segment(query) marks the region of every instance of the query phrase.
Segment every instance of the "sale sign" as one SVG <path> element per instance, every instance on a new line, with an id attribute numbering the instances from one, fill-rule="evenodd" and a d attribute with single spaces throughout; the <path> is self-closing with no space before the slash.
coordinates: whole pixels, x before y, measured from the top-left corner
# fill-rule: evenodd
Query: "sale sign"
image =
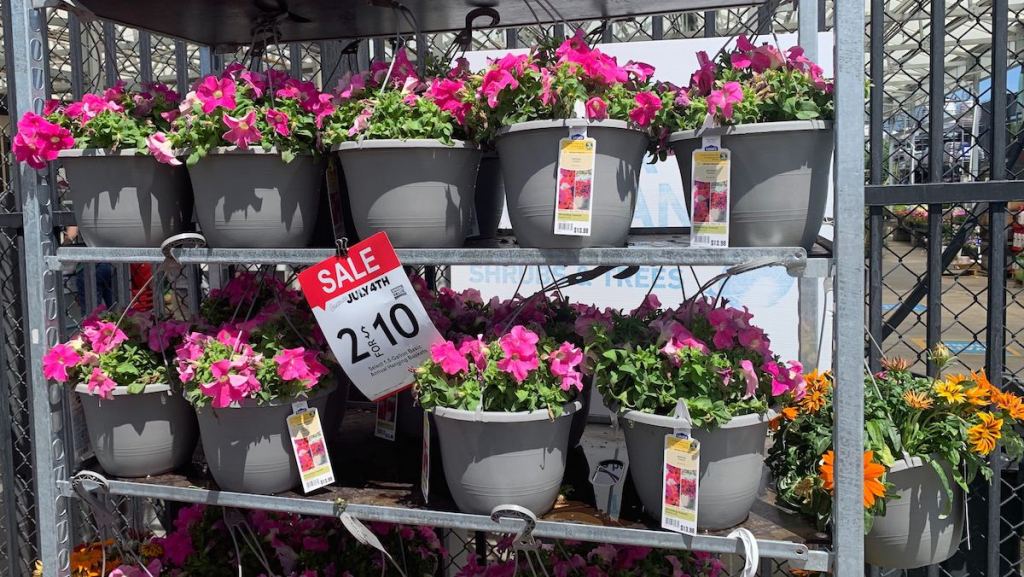
<path id="1" fill-rule="evenodd" d="M 443 339 L 430 320 L 385 233 L 381 232 L 349 248 L 347 255 L 327 259 L 299 273 L 299 281 L 303 292 L 335 356 L 353 383 L 368 399 L 376 401 L 408 388 L 412 382 L 412 370 L 428 358 L 430 346 Z"/>

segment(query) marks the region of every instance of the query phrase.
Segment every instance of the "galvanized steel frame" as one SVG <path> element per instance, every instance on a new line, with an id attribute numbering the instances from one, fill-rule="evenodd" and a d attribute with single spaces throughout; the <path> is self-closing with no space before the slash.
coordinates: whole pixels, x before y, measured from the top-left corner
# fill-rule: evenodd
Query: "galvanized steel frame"
<path id="1" fill-rule="evenodd" d="M 852 2 L 835 3 L 836 63 L 836 269 L 835 366 L 837 383 L 835 436 L 837 444 L 836 550 L 833 569 L 841 577 L 852 577 L 863 573 L 860 454 L 863 412 L 861 352 L 863 348 L 863 228 L 864 186 L 860 176 L 863 128 L 863 11 Z M 63 391 L 45 380 L 39 360 L 60 335 L 57 264 L 62 260 L 135 262 L 162 260 L 151 251 L 87 249 L 55 249 L 53 231 L 63 213 L 56 214 L 47 175 L 22 167 L 17 172 L 22 198 L 30 378 L 39 510 L 39 551 L 46 575 L 67 575 L 70 543 L 68 464 L 64 446 Z M 800 276 L 801 317 L 817 311 L 815 278 L 829 278 L 832 271 L 828 259 L 809 259 L 803 251 L 789 252 L 755 249 L 718 252 L 652 247 L 589 252 L 473 251 L 410 251 L 402 256 L 411 264 L 502 262 L 609 264 L 734 264 L 773 255 L 796 276 Z M 39 110 L 46 96 L 45 13 L 34 0 L 10 0 L 3 4 L 14 57 L 10 84 L 15 88 L 14 111 Z M 334 504 L 298 499 L 288 499 L 111 481 L 111 493 L 195 502 L 211 502 L 244 507 L 269 507 L 323 515 L 335 514 Z M 534 534 L 734 553 L 741 547 L 737 539 L 703 536 L 690 538 L 664 532 L 570 526 L 542 522 Z M 353 505 L 346 510 L 361 518 L 434 524 L 483 531 L 502 530 L 486 517 L 450 513 Z M 182 262 L 268 262 L 307 263 L 325 256 L 321 250 L 304 252 L 181 251 Z M 807 551 L 803 545 L 763 540 L 762 555 L 792 560 L 811 570 L 828 570 L 830 558 L 827 552 Z M 824 11 L 817 0 L 807 2 L 799 27 L 801 42 L 813 55 Z M 205 74 L 222 66 L 221 58 L 204 47 L 200 54 L 201 69 Z M 801 325 L 800 336 L 817 338 L 820 327 L 810 322 Z M 103 69 L 108 82 L 118 75 L 108 58 Z M 657 16 L 651 28 L 657 37 L 664 27 Z M 182 43 L 175 47 L 179 63 L 186 59 Z M 800 355 L 810 361 L 815 355 L 803 344 Z M 80 73 L 73 78 L 77 94 L 83 91 Z M 705 33 L 715 34 L 713 17 L 706 21 Z M 322 53 L 340 59 L 337 48 Z M 140 49 L 149 45 L 148 36 L 141 36 Z M 152 75 L 151 67 L 143 65 L 142 76 Z M 760 30 L 771 18 L 762 14 Z M 179 82 L 187 79 L 179 66 Z"/>

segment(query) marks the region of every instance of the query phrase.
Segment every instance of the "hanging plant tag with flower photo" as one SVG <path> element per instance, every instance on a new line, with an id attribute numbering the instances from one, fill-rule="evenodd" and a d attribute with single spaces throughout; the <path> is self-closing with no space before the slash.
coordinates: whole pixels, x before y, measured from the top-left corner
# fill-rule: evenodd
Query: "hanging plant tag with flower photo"
<path id="1" fill-rule="evenodd" d="M 397 395 L 392 395 L 376 403 L 375 436 L 384 440 L 393 441 L 396 439 L 397 424 Z"/>
<path id="2" fill-rule="evenodd" d="M 305 402 L 293 403 L 293 413 L 286 420 L 293 449 L 305 494 L 332 483 L 335 479 L 320 419 L 316 408 L 309 408 Z"/>
<path id="3" fill-rule="evenodd" d="M 687 534 L 697 534 L 697 506 L 699 471 L 699 442 L 684 434 L 670 434 L 665 437 L 662 508 L 662 528 Z"/>
<path id="4" fill-rule="evenodd" d="M 703 137 L 701 148 L 692 152 L 691 207 L 691 246 L 721 248 L 728 247 L 730 214 L 729 209 L 731 154 L 729 150 L 722 148 L 719 137 Z"/>
<path id="5" fill-rule="evenodd" d="M 570 236 L 590 236 L 592 223 L 592 203 L 594 171 L 596 155 L 596 139 L 587 137 L 586 127 L 574 127 L 569 129 L 569 136 L 560 140 L 555 205 L 554 234 Z"/>
<path id="6" fill-rule="evenodd" d="M 412 370 L 428 359 L 430 346 L 443 339 L 429 318 L 386 234 L 381 232 L 349 248 L 347 254 L 326 259 L 298 274 L 301 288 L 337 360 L 353 383 L 370 401 L 378 401 L 408 388 L 413 382 Z"/>

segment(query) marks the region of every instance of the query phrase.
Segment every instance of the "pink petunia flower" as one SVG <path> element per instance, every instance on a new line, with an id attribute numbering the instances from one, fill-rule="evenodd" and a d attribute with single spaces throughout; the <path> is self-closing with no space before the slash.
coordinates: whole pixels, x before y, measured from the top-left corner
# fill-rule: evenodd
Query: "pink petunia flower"
<path id="1" fill-rule="evenodd" d="M 212 76 L 207 76 L 199 85 L 196 90 L 195 95 L 196 99 L 200 102 L 204 113 L 208 114 L 217 108 L 221 107 L 227 110 L 234 110 L 237 104 L 235 98 L 236 89 L 234 81 L 229 78 L 219 78 Z"/>
<path id="2" fill-rule="evenodd" d="M 266 120 L 278 135 L 286 137 L 290 135 L 289 118 L 285 112 L 271 108 L 266 111 Z"/>
<path id="3" fill-rule="evenodd" d="M 743 101 L 743 94 L 741 85 L 737 82 L 726 82 L 721 90 L 713 90 L 707 97 L 708 110 L 710 114 L 716 114 L 716 111 L 720 111 L 725 118 L 732 118 L 733 112 L 733 105 Z"/>
<path id="4" fill-rule="evenodd" d="M 550 364 L 550 370 L 553 375 L 561 378 L 561 388 L 566 391 L 576 388 L 579 392 L 584 388 L 581 379 L 581 373 L 575 369 L 582 363 L 583 357 L 582 351 L 568 342 L 564 342 L 558 349 L 546 357 Z"/>
<path id="5" fill-rule="evenodd" d="M 608 106 L 606 102 L 601 97 L 594 96 L 587 100 L 585 104 L 586 119 L 594 121 L 600 121 L 608 118 L 607 110 Z"/>
<path id="6" fill-rule="evenodd" d="M 112 391 L 118 386 L 101 368 L 94 367 L 87 381 L 87 387 L 89 392 L 105 399 L 113 399 Z"/>
<path id="7" fill-rule="evenodd" d="M 625 71 L 634 77 L 637 81 L 642 83 L 647 81 L 655 72 L 655 68 L 648 64 L 642 62 L 638 62 L 630 60 L 622 67 Z"/>
<path id="8" fill-rule="evenodd" d="M 751 361 L 745 359 L 740 361 L 740 366 L 745 379 L 746 387 L 744 398 L 748 398 L 753 397 L 756 393 L 759 382 L 758 377 Z"/>
<path id="9" fill-rule="evenodd" d="M 541 103 L 546 106 L 548 106 L 554 103 L 556 99 L 555 92 L 553 88 L 553 78 L 550 72 L 547 68 L 541 69 Z"/>
<path id="10" fill-rule="evenodd" d="M 164 558 L 171 564 L 178 567 L 183 566 L 194 553 L 194 548 L 190 533 L 186 530 L 181 529 L 169 533 L 163 538 L 156 538 L 154 541 L 161 546 L 164 552 Z"/>
<path id="11" fill-rule="evenodd" d="M 442 368 L 445 373 L 449 375 L 455 375 L 468 371 L 468 362 L 465 356 L 456 347 L 454 343 L 448 340 L 436 343 L 431 346 L 431 359 Z"/>
<path id="12" fill-rule="evenodd" d="M 249 88 L 255 98 L 260 98 L 262 97 L 267 86 L 266 78 L 261 73 L 249 70 L 245 70 L 238 74 L 238 78 L 242 80 L 245 85 Z"/>
<path id="13" fill-rule="evenodd" d="M 146 137 L 147 148 L 154 159 L 161 163 L 173 166 L 178 166 L 182 164 L 175 155 L 172 147 L 166 136 L 162 131 Z"/>
<path id="14" fill-rule="evenodd" d="M 315 97 L 308 99 L 303 105 L 310 112 L 315 114 L 315 124 L 317 128 L 321 128 L 324 119 L 335 111 L 333 100 L 333 96 L 327 93 L 318 93 Z"/>
<path id="15" fill-rule="evenodd" d="M 356 117 L 353 122 L 353 123 L 348 132 L 348 136 L 352 137 L 364 131 L 368 128 L 370 118 L 372 117 L 374 111 L 371 106 L 366 106 Z"/>
<path id="16" fill-rule="evenodd" d="M 336 89 L 338 96 L 341 100 L 350 100 L 358 96 L 366 88 L 366 76 L 362 73 L 357 73 L 348 72 L 339 79 Z"/>
<path id="17" fill-rule="evenodd" d="M 113 350 L 127 339 L 127 335 L 117 327 L 114 323 L 106 321 L 98 321 L 94 323 L 83 325 L 82 334 L 89 342 L 91 349 L 98 354 L 105 354 Z"/>
<path id="18" fill-rule="evenodd" d="M 157 324 L 150 329 L 147 336 L 147 340 L 149 348 L 156 352 L 161 352 L 167 350 L 175 340 L 184 336 L 188 331 L 190 327 L 190 323 L 183 321 L 169 320 Z"/>
<path id="19" fill-rule="evenodd" d="M 222 135 L 225 140 L 234 144 L 240 149 L 244 150 L 248 149 L 249 145 L 255 143 L 259 143 L 262 138 L 262 135 L 256 126 L 256 118 L 254 109 L 249 112 L 244 118 L 234 118 L 224 113 L 221 120 L 228 126 L 228 130 Z"/>
<path id="20" fill-rule="evenodd" d="M 486 369 L 488 352 L 486 344 L 483 340 L 482 335 L 478 335 L 477 338 L 468 338 L 462 341 L 458 351 L 461 356 L 469 355 L 478 371 L 482 372 Z"/>
<path id="21" fill-rule="evenodd" d="M 538 335 L 521 325 L 517 325 L 507 334 L 501 337 L 499 344 L 504 353 L 504 358 L 498 361 L 497 365 L 499 369 L 512 375 L 518 383 L 522 383 L 528 376 L 530 372 L 539 366 L 539 359 L 536 348 L 539 339 Z"/>
<path id="22" fill-rule="evenodd" d="M 163 567 L 160 559 L 153 559 L 145 568 L 131 565 L 121 565 L 109 573 L 107 577 L 160 577 Z"/>
<path id="23" fill-rule="evenodd" d="M 629 114 L 630 119 L 638 125 L 642 127 L 649 126 L 654 119 L 656 114 L 662 107 L 662 102 L 659 96 L 652 92 L 640 92 L 635 97 L 636 106 Z"/>
<path id="24" fill-rule="evenodd" d="M 304 381 L 311 378 L 310 369 L 305 361 L 306 357 L 306 350 L 302 347 L 281 350 L 273 359 L 277 366 L 277 375 L 284 380 L 289 381 L 293 380 Z"/>
<path id="25" fill-rule="evenodd" d="M 18 124 L 18 132 L 12 140 L 12 150 L 18 162 L 24 162 L 34 169 L 40 170 L 46 168 L 48 162 L 56 159 L 61 150 L 71 148 L 74 144 L 74 139 L 69 130 L 48 121 L 44 118 L 34 113 L 29 112 L 24 115 Z"/>
<path id="26" fill-rule="evenodd" d="M 80 363 L 81 358 L 77 352 L 71 347 L 65 344 L 57 344 L 48 351 L 43 358 L 43 372 L 45 377 L 61 383 L 67 382 L 68 378 L 67 370 L 76 366 Z"/>
<path id="27" fill-rule="evenodd" d="M 518 88 L 519 84 L 518 80 L 507 70 L 499 68 L 494 68 L 487 71 L 483 78 L 480 89 L 480 93 L 486 97 L 488 105 L 492 109 L 498 107 L 498 97 L 502 90 L 506 88 L 514 89 Z"/>
<path id="28" fill-rule="evenodd" d="M 698 94 L 702 96 L 708 95 L 714 87 L 715 77 L 715 66 L 705 51 L 698 51 L 697 56 L 699 65 L 699 69 L 691 77 L 691 89 L 696 89 Z"/>
<path id="29" fill-rule="evenodd" d="M 466 116 L 472 108 L 472 103 L 464 100 L 461 95 L 465 87 L 465 81 L 454 79 L 440 79 L 432 82 L 426 93 L 427 98 L 434 102 L 438 107 L 452 115 L 459 124 L 464 124 Z"/>

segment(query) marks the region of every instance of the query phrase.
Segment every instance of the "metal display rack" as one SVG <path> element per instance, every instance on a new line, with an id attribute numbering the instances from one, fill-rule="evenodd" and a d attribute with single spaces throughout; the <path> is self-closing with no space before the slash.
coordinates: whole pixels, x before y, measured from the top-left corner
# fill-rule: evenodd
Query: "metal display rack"
<path id="1" fill-rule="evenodd" d="M 759 539 L 761 557 L 787 560 L 794 567 L 851 577 L 863 575 L 863 517 L 862 498 L 864 291 L 864 5 L 845 1 L 835 3 L 835 250 L 787 248 L 713 249 L 690 248 L 685 234 L 635 234 L 627 248 L 571 251 L 524 249 L 505 244 L 497 247 L 398 251 L 404 265 L 478 264 L 515 265 L 549 264 L 690 266 L 733 265 L 769 258 L 799 279 L 801 361 L 816 366 L 819 313 L 818 284 L 835 273 L 835 401 L 836 491 L 832 550 L 815 550 L 801 543 Z M 64 388 L 43 377 L 40 359 L 59 340 L 61 317 L 57 303 L 62 262 L 158 262 L 164 258 L 158 249 L 57 248 L 54 231 L 58 223 L 48 175 L 22 165 L 14 173 L 23 208 L 27 339 L 40 558 L 45 576 L 67 576 L 72 537 L 69 500 L 73 499 Z M 109 494 L 333 516 L 342 510 L 361 520 L 410 523 L 487 532 L 514 533 L 525 528 L 522 521 L 420 508 L 290 496 L 263 496 L 168 484 L 110 480 Z M 76 0 L 72 9 L 210 45 L 246 43 L 255 26 L 267 23 L 249 0 L 207 2 L 183 0 L 172 4 L 121 0 Z M 8 42 L 9 59 L 13 63 L 12 116 L 41 108 L 47 96 L 44 7 L 55 3 L 43 0 L 10 0 L 3 3 L 11 26 Z M 395 31 L 395 3 L 373 0 L 367 3 L 295 0 L 290 8 L 302 19 L 279 13 L 286 40 L 383 35 Z M 757 0 L 646 0 L 543 2 L 502 0 L 488 3 L 501 15 L 501 26 L 527 22 L 616 17 L 764 3 Z M 538 521 L 533 536 L 741 554 L 744 550 L 740 539 L 716 535 L 687 536 L 664 531 Z M 333 253 L 328 249 L 277 250 L 249 249 L 179 249 L 172 254 L 180 263 L 309 265 Z M 476 6 L 467 0 L 421 1 L 407 2 L 424 32 L 461 28 L 465 13 Z M 801 2 L 800 38 L 813 58 L 817 39 L 818 2 Z"/>

